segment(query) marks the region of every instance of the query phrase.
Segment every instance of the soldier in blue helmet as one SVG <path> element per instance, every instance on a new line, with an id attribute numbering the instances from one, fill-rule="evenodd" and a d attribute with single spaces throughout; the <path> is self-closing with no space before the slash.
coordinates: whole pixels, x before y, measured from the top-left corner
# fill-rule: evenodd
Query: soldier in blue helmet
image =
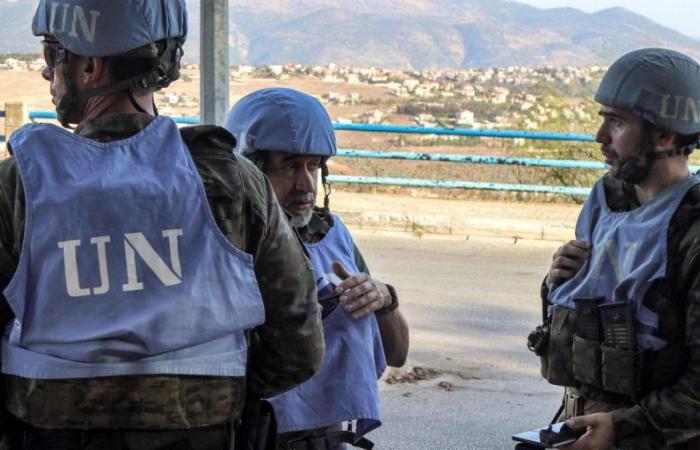
<path id="1" fill-rule="evenodd" d="M 233 155 L 234 139 L 224 128 L 207 126 L 178 129 L 171 119 L 156 114 L 152 92 L 177 79 L 187 27 L 185 0 L 40 0 L 33 22 L 34 35 L 44 36 L 45 76 L 62 125 L 75 125 L 75 133 L 50 124 L 30 124 L 13 133 L 8 145 L 13 157 L 0 162 L 0 285 L 4 289 L 0 317 L 6 332 L 2 342 L 3 401 L 13 425 L 3 424 L 3 431 L 13 431 L 26 449 L 229 449 L 246 399 L 274 396 L 308 379 L 320 367 L 324 345 L 312 268 L 263 174 L 249 160 Z"/>
<path id="2" fill-rule="evenodd" d="M 252 160 L 269 178 L 280 203 L 291 216 L 291 222 L 302 237 L 314 268 L 319 291 L 319 300 L 323 308 L 326 351 L 321 371 L 307 382 L 279 396 L 270 398 L 278 420 L 278 449 L 341 449 L 346 443 L 362 448 L 372 448 L 372 444 L 364 435 L 381 424 L 377 381 L 387 364 L 398 367 L 404 365 L 408 350 L 408 327 L 398 307 L 398 298 L 393 287 L 369 275 L 367 266 L 350 233 L 339 217 L 329 212 L 329 188 L 326 182 L 328 159 L 336 154 L 336 141 L 331 120 L 322 105 L 311 96 L 291 89 L 273 88 L 257 91 L 241 99 L 232 109 L 227 118 L 226 128 L 237 138 L 236 151 Z M 324 208 L 315 208 L 319 171 L 325 192 Z M 355 421 L 353 431 L 347 423 Z"/>
<path id="3" fill-rule="evenodd" d="M 529 337 L 529 347 L 542 358 L 542 374 L 551 383 L 567 387 L 559 418 L 572 427 L 583 427 L 586 432 L 570 449 L 700 449 L 700 263 L 700 179 L 689 172 L 688 155 L 696 148 L 700 134 L 700 65 L 690 57 L 672 50 L 651 48 L 634 51 L 619 58 L 606 73 L 594 98 L 599 104 L 602 123 L 595 137 L 611 170 L 596 183 L 581 212 L 576 227 L 576 239 L 562 246 L 555 254 L 542 289 L 544 324 Z"/>

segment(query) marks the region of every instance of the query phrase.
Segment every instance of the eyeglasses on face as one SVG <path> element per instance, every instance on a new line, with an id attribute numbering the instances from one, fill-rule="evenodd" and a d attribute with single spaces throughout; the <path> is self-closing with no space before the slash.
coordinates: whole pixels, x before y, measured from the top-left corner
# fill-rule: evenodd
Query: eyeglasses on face
<path id="1" fill-rule="evenodd" d="M 47 40 L 46 39 L 42 41 L 43 49 L 43 54 L 47 67 L 52 70 L 58 65 L 66 61 L 68 53 L 61 43 L 57 41 Z"/>

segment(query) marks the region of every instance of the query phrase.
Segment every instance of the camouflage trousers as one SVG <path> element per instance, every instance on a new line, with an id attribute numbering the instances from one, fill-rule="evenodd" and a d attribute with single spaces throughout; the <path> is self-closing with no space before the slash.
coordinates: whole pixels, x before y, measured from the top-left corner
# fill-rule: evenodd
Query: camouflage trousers
<path id="1" fill-rule="evenodd" d="M 231 425 L 219 425 L 185 430 L 160 430 L 156 431 L 134 430 L 66 430 L 45 429 L 29 427 L 25 430 L 22 449 L 27 450 L 233 450 L 233 433 Z"/>
<path id="2" fill-rule="evenodd" d="M 574 388 L 566 387 L 564 397 L 563 410 L 556 420 L 558 422 L 564 421 L 572 417 L 586 415 L 603 412 L 608 412 L 621 407 L 624 405 L 617 405 L 600 401 L 596 401 L 581 397 L 578 391 Z M 668 450 L 700 450 L 700 438 L 695 438 L 686 444 L 682 444 L 678 446 L 669 447 Z M 654 450 L 662 450 L 661 446 L 654 444 L 650 444 Z M 612 450 L 616 447 L 612 447 L 606 450 Z"/>

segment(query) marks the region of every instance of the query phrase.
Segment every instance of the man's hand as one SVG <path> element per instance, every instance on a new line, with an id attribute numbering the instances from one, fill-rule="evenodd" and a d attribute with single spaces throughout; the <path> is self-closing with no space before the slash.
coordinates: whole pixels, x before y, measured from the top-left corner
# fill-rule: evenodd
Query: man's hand
<path id="1" fill-rule="evenodd" d="M 391 302 L 391 296 L 385 284 L 371 277 L 365 273 L 352 274 L 338 261 L 333 261 L 333 272 L 344 281 L 336 287 L 336 293 L 342 294 L 339 299 L 340 303 L 347 311 L 351 313 L 354 319 L 360 319 L 367 316 L 377 310 L 389 305 Z"/>
<path id="2" fill-rule="evenodd" d="M 546 278 L 546 285 L 551 288 L 554 285 L 559 284 L 574 277 L 590 257 L 591 251 L 591 244 L 585 241 L 577 240 L 572 240 L 560 247 L 554 254 L 552 264 Z"/>
<path id="3" fill-rule="evenodd" d="M 611 413 L 596 413 L 588 415 L 576 417 L 567 420 L 567 425 L 571 428 L 587 427 L 587 432 L 574 443 L 568 446 L 564 447 L 564 450 L 607 450 L 613 447 L 615 438 L 614 428 Z"/>

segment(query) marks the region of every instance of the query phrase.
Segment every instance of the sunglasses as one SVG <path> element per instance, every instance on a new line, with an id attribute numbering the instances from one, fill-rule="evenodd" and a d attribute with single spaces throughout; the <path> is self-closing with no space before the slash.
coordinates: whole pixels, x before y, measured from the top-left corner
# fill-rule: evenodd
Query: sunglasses
<path id="1" fill-rule="evenodd" d="M 48 68 L 53 70 L 57 65 L 62 63 L 66 61 L 68 53 L 66 49 L 57 41 L 49 41 L 45 40 L 42 41 L 43 49 L 43 54 L 46 64 Z"/>

